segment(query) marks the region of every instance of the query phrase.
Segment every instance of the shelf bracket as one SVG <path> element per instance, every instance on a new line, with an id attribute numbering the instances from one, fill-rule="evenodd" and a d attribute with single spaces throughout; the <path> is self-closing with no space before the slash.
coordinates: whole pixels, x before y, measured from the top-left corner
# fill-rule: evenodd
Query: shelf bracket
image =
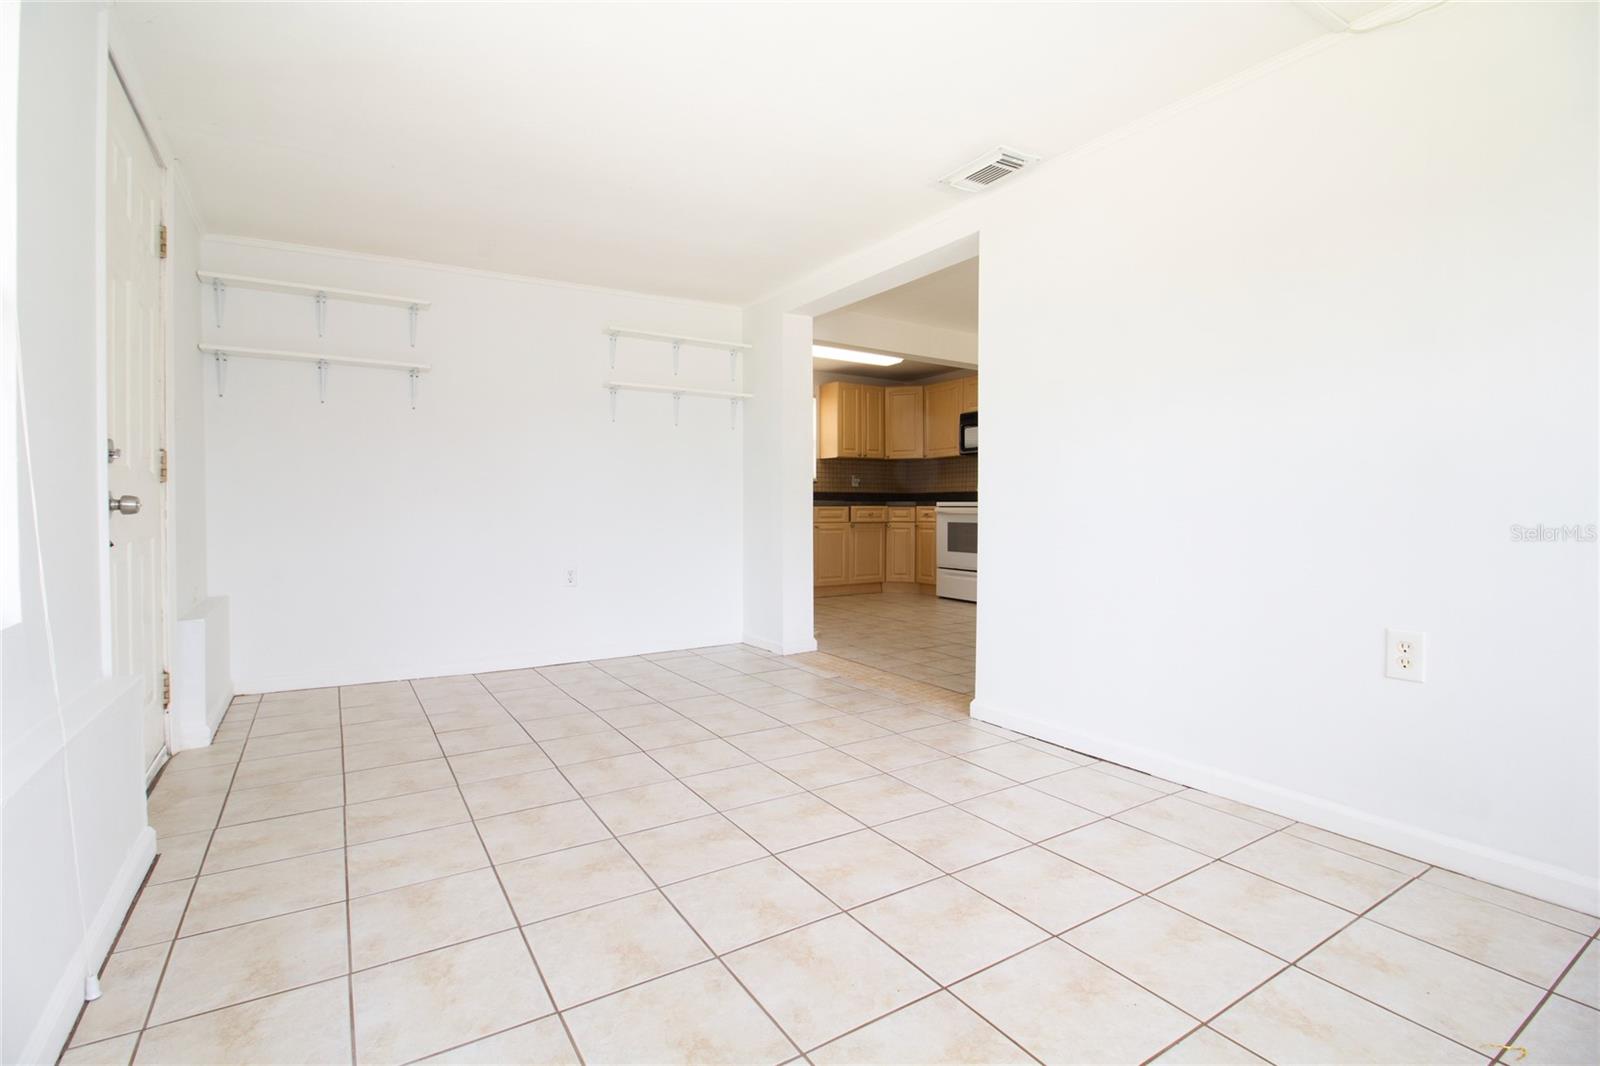
<path id="1" fill-rule="evenodd" d="M 412 369 L 408 371 L 409 380 L 410 402 L 412 411 L 416 409 L 416 404 L 420 372 L 416 369 Z"/>
<path id="2" fill-rule="evenodd" d="M 616 359 L 617 335 L 613 332 L 609 337 L 610 370 L 615 371 L 616 363 Z"/>
<path id="3" fill-rule="evenodd" d="M 680 342 L 675 340 L 672 346 L 673 370 L 674 376 L 678 376 L 679 370 Z"/>
<path id="4" fill-rule="evenodd" d="M 737 373 L 737 360 L 738 354 L 736 350 L 729 350 L 730 381 L 737 385 L 738 374 Z"/>
<path id="5" fill-rule="evenodd" d="M 730 429 L 737 429 L 737 421 L 740 404 L 740 400 L 736 399 L 730 400 Z"/>
<path id="6" fill-rule="evenodd" d="M 213 299 L 214 320 L 216 328 L 221 328 L 223 320 L 226 290 L 226 284 L 221 278 L 214 278 L 211 283 Z"/>
<path id="7" fill-rule="evenodd" d="M 610 412 L 611 420 L 614 424 L 616 419 L 618 388 L 611 386 L 608 390 L 610 397 Z M 613 336 L 613 344 L 615 339 Z"/>
<path id="8" fill-rule="evenodd" d="M 316 327 L 318 338 L 323 337 L 325 332 L 326 315 L 328 298 L 326 293 L 318 291 L 314 296 Z"/>
<path id="9" fill-rule="evenodd" d="M 326 391 L 329 363 L 326 359 L 317 361 L 316 365 L 318 376 L 319 402 L 325 404 L 326 400 Z"/>
<path id="10" fill-rule="evenodd" d="M 411 304 L 408 309 L 409 325 L 409 337 L 410 347 L 415 348 L 416 344 L 417 332 L 418 316 L 420 308 L 417 304 Z"/>
<path id="11" fill-rule="evenodd" d="M 672 392 L 674 415 L 674 423 L 675 427 L 680 424 L 679 420 L 682 392 Z"/>
<path id="12" fill-rule="evenodd" d="M 216 373 L 217 389 L 218 398 L 224 397 L 228 356 L 221 351 L 214 353 L 214 361 Z"/>

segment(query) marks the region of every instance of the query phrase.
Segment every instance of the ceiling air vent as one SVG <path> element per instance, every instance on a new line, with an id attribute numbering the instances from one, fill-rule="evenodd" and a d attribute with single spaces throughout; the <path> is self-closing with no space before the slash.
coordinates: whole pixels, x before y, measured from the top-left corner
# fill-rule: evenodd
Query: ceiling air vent
<path id="1" fill-rule="evenodd" d="M 1001 146 L 983 155 L 941 179 L 942 182 L 962 191 L 981 191 L 992 186 L 1014 173 L 1037 162 L 1039 157 Z"/>

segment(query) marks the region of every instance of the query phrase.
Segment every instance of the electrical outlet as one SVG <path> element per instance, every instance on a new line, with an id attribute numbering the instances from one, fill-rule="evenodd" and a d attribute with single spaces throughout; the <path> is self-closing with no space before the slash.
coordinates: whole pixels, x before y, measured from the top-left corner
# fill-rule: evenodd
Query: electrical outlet
<path id="1" fill-rule="evenodd" d="M 1390 678 L 1419 682 L 1426 681 L 1426 633 L 1417 631 L 1386 629 L 1386 656 L 1385 675 Z"/>
<path id="2" fill-rule="evenodd" d="M 578 582 L 577 577 L 577 571 L 574 569 L 567 569 L 565 572 L 565 587 L 570 588 L 575 588 Z"/>
<path id="3" fill-rule="evenodd" d="M 851 487 L 860 487 L 861 481 L 860 477 L 852 474 L 851 479 Z"/>

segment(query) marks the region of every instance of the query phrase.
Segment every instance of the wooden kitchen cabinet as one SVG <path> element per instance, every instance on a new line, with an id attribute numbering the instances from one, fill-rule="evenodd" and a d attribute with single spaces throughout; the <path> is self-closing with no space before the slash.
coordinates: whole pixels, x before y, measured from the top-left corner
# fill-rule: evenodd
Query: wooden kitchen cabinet
<path id="1" fill-rule="evenodd" d="M 814 585 L 821 587 L 849 584 L 849 546 L 851 526 L 847 523 L 815 523 L 814 528 Z"/>
<path id="2" fill-rule="evenodd" d="M 820 386 L 818 394 L 818 458 L 884 458 L 884 387 L 829 380 Z"/>
<path id="3" fill-rule="evenodd" d="M 885 543 L 885 582 L 911 583 L 916 581 L 916 527 L 914 522 L 891 522 L 886 526 Z"/>
<path id="4" fill-rule="evenodd" d="M 881 522 L 851 523 L 848 557 L 850 584 L 882 583 L 885 578 L 885 525 Z"/>
<path id="5" fill-rule="evenodd" d="M 861 392 L 861 437 L 863 458 L 885 459 L 885 388 L 881 386 L 857 385 Z"/>
<path id="6" fill-rule="evenodd" d="M 885 575 L 885 534 L 888 509 L 882 506 L 818 506 L 813 508 L 814 585 L 819 595 L 849 594 L 881 591 Z"/>
<path id="7" fill-rule="evenodd" d="M 885 456 L 890 459 L 923 458 L 924 411 L 923 386 L 896 386 L 884 388 L 884 420 Z"/>
<path id="8" fill-rule="evenodd" d="M 978 411 L 978 377 L 974 375 L 959 380 L 960 387 L 959 402 L 959 413 L 964 414 Z"/>
<path id="9" fill-rule="evenodd" d="M 962 383 L 959 379 L 924 386 L 924 456 L 929 458 L 955 456 L 959 454 L 959 421 Z"/>
<path id="10" fill-rule="evenodd" d="M 929 512 L 927 520 L 922 519 L 924 508 L 918 508 L 918 520 L 915 526 L 915 579 L 918 584 L 932 585 L 936 584 L 937 554 L 936 522 L 933 517 L 931 507 L 925 510 Z"/>

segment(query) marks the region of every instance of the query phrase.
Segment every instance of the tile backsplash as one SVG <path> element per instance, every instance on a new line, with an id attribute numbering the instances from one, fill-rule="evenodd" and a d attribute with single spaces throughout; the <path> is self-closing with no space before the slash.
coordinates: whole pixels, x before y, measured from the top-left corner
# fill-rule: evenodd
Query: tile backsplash
<path id="1" fill-rule="evenodd" d="M 965 455 L 945 458 L 888 460 L 870 459 L 824 459 L 817 462 L 818 472 L 813 484 L 815 492 L 841 491 L 927 493 L 944 491 L 955 492 L 977 492 L 977 455 Z M 860 485 L 852 486 L 851 477 L 859 477 Z"/>

